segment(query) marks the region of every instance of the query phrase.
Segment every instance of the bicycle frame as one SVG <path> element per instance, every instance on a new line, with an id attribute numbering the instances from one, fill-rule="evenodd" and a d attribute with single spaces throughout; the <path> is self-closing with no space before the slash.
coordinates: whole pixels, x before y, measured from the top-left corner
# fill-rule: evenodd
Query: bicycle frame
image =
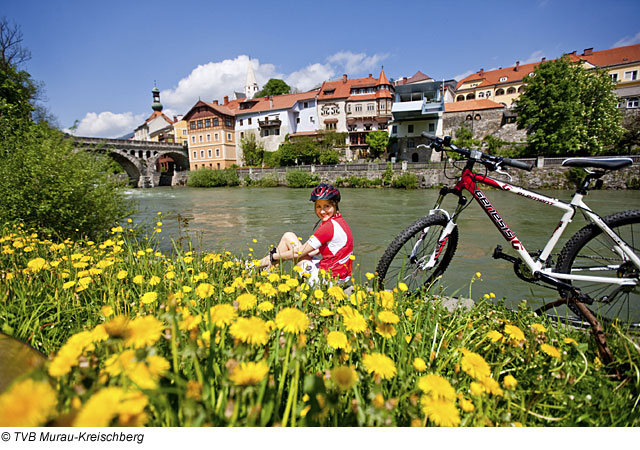
<path id="1" fill-rule="evenodd" d="M 456 221 L 466 203 L 466 199 L 462 195 L 463 190 L 468 191 L 482 208 L 505 239 L 518 254 L 532 274 L 541 273 L 562 280 L 571 280 L 624 285 L 636 285 L 636 280 L 629 278 L 617 278 L 586 275 L 556 273 L 546 262 L 559 241 L 562 235 L 573 218 L 577 209 L 581 210 L 589 220 L 601 229 L 615 244 L 615 248 L 619 255 L 626 261 L 631 261 L 640 269 L 640 259 L 624 241 L 596 214 L 583 202 L 584 195 L 578 191 L 574 195 L 570 204 L 502 181 L 496 180 L 487 176 L 476 174 L 467 166 L 463 171 L 460 178 L 453 189 L 444 188 L 430 213 L 441 212 L 448 218 L 448 222 L 439 239 L 438 244 L 428 260 L 421 265 L 423 269 L 434 267 L 453 229 L 457 226 Z M 539 256 L 534 260 L 515 233 L 508 226 L 496 209 L 482 191 L 478 188 L 478 184 L 486 185 L 561 209 L 564 213 L 557 226 Z M 452 217 L 440 207 L 444 197 L 449 193 L 454 193 L 461 199 L 455 212 Z"/>

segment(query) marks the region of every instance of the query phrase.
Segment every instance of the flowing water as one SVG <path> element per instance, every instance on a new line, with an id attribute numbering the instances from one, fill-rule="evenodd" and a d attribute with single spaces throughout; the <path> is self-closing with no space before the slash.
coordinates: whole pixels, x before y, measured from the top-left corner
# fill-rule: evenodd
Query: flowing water
<path id="1" fill-rule="evenodd" d="M 145 221 L 151 224 L 157 220 L 157 213 L 162 212 L 162 248 L 170 252 L 172 241 L 188 233 L 195 247 L 203 251 L 219 251 L 223 249 L 248 257 L 252 248 L 254 257 L 263 257 L 270 244 L 278 241 L 283 232 L 292 231 L 304 239 L 311 235 L 317 219 L 309 201 L 310 189 L 270 188 L 165 188 L 130 190 L 129 195 L 138 202 L 139 212 L 134 218 L 135 222 Z M 525 298 L 536 303 L 557 298 L 555 291 L 531 285 L 517 278 L 509 262 L 491 259 L 492 250 L 500 243 L 508 254 L 510 247 L 483 211 L 474 202 L 463 212 L 459 221 L 460 239 L 455 257 L 443 277 L 443 284 L 450 295 L 459 289 L 460 295 L 468 296 L 470 281 L 476 272 L 482 272 L 482 281 L 472 283 L 472 297 L 477 298 L 492 291 L 499 298 L 505 297 L 510 306 Z M 364 277 L 365 272 L 374 272 L 377 262 L 392 239 L 419 217 L 427 215 L 438 195 L 438 190 L 344 189 L 340 209 L 351 228 L 354 239 L 354 275 Z M 562 215 L 561 210 L 502 191 L 486 190 L 486 194 L 507 223 L 530 252 L 542 249 Z M 638 191 L 591 191 L 585 201 L 600 216 L 627 209 L 640 209 L 640 196 Z M 561 241 L 560 246 L 586 223 L 578 213 Z M 540 190 L 543 194 L 569 202 L 573 192 L 561 190 Z M 451 211 L 455 208 L 455 198 L 451 195 L 444 206 Z"/>

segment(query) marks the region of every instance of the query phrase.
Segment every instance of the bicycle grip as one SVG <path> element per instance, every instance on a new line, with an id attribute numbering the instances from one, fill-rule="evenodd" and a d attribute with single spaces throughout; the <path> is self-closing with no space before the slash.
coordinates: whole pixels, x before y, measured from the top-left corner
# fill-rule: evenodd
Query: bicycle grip
<path id="1" fill-rule="evenodd" d="M 508 158 L 503 158 L 503 163 L 506 165 L 516 168 L 528 171 L 531 171 L 534 165 L 533 163 L 529 164 L 524 162 L 515 160 Z"/>

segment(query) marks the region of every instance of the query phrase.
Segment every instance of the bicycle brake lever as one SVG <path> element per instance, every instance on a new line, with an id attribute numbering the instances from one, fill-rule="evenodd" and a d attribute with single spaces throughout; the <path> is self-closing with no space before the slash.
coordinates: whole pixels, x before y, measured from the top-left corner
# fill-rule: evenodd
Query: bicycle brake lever
<path id="1" fill-rule="evenodd" d="M 508 173 L 502 170 L 501 170 L 500 166 L 497 166 L 495 170 L 498 173 L 507 177 L 510 182 L 512 181 L 512 176 Z"/>

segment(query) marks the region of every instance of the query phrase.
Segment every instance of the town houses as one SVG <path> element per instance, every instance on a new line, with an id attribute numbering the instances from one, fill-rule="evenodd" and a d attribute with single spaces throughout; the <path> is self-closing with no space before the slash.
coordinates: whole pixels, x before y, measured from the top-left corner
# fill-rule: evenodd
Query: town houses
<path id="1" fill-rule="evenodd" d="M 489 135 L 506 141 L 521 142 L 525 140 L 525 130 L 517 130 L 514 106 L 526 87 L 526 77 L 534 74 L 535 68 L 547 60 L 542 58 L 538 61 L 522 63 L 517 61 L 513 66 L 488 70 L 481 69 L 459 80 L 435 80 L 420 70 L 410 77 L 389 78 L 382 67 L 377 75 L 371 74 L 362 78 L 349 78 L 347 73 L 336 79 L 325 81 L 310 91 L 279 95 L 256 97 L 260 90 L 251 62 L 248 64 L 244 92 L 235 92 L 232 101 L 227 95 L 221 100 L 199 100 L 182 116 L 170 118 L 163 113 L 158 87 L 152 89 L 153 100 L 151 116 L 135 130 L 133 139 L 182 143 L 188 148 L 191 171 L 203 168 L 222 169 L 244 164 L 241 142 L 252 135 L 268 152 L 276 151 L 283 142 L 306 137 L 320 139 L 327 132 L 340 133 L 344 140 L 341 150 L 344 162 L 368 157 L 367 134 L 376 131 L 388 131 L 390 138 L 388 157 L 398 161 L 425 162 L 439 157 L 420 144 L 424 144 L 423 131 L 437 136 L 454 135 L 463 126 L 472 132 L 474 138 L 483 138 Z M 640 44 L 597 51 L 588 47 L 581 54 L 573 50 L 565 56 L 589 69 L 598 68 L 605 69 L 616 83 L 616 93 L 620 100 L 618 106 L 625 117 L 636 117 L 640 111 Z"/>

